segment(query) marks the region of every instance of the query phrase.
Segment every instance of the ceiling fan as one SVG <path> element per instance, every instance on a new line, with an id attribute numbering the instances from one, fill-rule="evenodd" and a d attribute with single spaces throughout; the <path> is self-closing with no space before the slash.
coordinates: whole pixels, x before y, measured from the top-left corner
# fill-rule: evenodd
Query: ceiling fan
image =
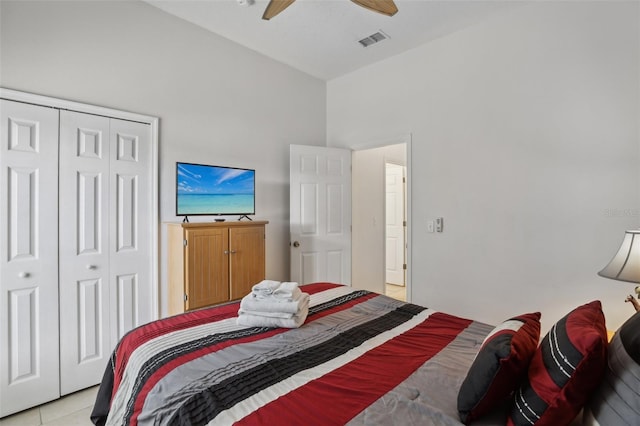
<path id="1" fill-rule="evenodd" d="M 353 2 L 365 8 L 388 16 L 392 16 L 399 11 L 398 10 L 393 0 L 350 0 Z M 268 5 L 263 14 L 262 19 L 269 20 L 277 15 L 293 3 L 296 0 L 270 0 Z"/>

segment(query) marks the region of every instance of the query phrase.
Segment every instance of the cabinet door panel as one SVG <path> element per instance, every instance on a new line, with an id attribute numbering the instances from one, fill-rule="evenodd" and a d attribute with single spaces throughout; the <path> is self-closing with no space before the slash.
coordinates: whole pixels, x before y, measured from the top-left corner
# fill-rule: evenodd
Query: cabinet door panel
<path id="1" fill-rule="evenodd" d="M 205 228 L 203 229 L 187 229 L 186 234 L 187 243 L 185 265 L 186 269 L 185 274 L 187 300 L 185 304 L 187 311 L 214 304 L 229 301 L 229 271 L 228 232 L 227 228 Z"/>
<path id="2" fill-rule="evenodd" d="M 247 227 L 229 228 L 230 266 L 230 283 L 231 299 L 239 299 L 251 292 L 251 287 L 265 278 L 265 235 L 264 226 L 247 226 Z"/>
<path id="3" fill-rule="evenodd" d="M 58 110 L 1 99 L 0 104 L 0 204 L 0 226 L 3 230 L 0 245 L 0 345 L 2 352 L 0 358 L 0 416 L 4 416 L 59 397 L 58 286 L 58 232 L 57 228 L 58 184 Z"/>

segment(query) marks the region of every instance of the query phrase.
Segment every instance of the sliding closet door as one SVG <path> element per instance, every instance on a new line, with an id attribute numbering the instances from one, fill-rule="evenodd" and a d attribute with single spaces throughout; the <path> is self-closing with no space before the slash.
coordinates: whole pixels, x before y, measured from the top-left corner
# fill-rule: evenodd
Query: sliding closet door
<path id="1" fill-rule="evenodd" d="M 61 394 L 65 394 L 94 385 L 99 382 L 112 349 L 109 324 L 110 320 L 109 303 L 110 296 L 109 221 L 110 119 L 105 117 L 66 111 L 60 111 L 60 222 L 60 292 Z"/>
<path id="2" fill-rule="evenodd" d="M 152 165 L 151 130 L 149 125 L 130 121 L 111 119 L 110 126 L 111 161 L 110 166 L 110 210 L 111 214 L 110 221 L 110 280 L 111 340 L 113 345 L 129 330 L 154 318 L 151 307 L 157 305 L 152 299 L 152 234 L 153 230 L 152 215 Z"/>
<path id="3" fill-rule="evenodd" d="M 0 242 L 0 373 L 0 417 L 59 397 L 58 354 L 58 232 L 57 228 L 58 164 L 58 111 L 50 108 L 3 100 L 0 103 L 0 187 L 1 191 L 0 210 Z"/>

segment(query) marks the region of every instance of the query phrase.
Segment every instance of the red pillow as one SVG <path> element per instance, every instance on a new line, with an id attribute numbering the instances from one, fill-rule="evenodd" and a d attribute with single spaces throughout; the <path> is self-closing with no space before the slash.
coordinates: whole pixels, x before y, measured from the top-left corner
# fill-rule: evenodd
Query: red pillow
<path id="1" fill-rule="evenodd" d="M 547 334 L 536 351 L 528 371 L 528 377 L 515 394 L 514 403 L 507 425 L 512 426 L 548 425 L 553 426 L 568 424 L 574 419 L 602 378 L 607 363 L 607 336 L 604 317 L 599 300 L 577 308 L 556 323 Z"/>
<path id="2" fill-rule="evenodd" d="M 459 390 L 457 403 L 459 415 L 462 422 L 467 423 L 482 416 L 509 398 L 526 373 L 532 357 L 536 350 L 540 336 L 540 312 L 523 315 L 509 319 L 498 326 L 487 336 Z"/>

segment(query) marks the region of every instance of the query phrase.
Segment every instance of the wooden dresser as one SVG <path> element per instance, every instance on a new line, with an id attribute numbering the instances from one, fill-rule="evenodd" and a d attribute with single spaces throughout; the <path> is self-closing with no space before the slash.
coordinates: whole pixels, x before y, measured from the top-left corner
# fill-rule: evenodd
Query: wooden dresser
<path id="1" fill-rule="evenodd" d="M 173 315 L 179 313 L 242 298 L 251 291 L 251 287 L 265 278 L 265 226 L 269 221 L 257 221 L 237 222 L 187 223 L 167 223 L 168 241 L 168 264 L 169 314 Z"/>

